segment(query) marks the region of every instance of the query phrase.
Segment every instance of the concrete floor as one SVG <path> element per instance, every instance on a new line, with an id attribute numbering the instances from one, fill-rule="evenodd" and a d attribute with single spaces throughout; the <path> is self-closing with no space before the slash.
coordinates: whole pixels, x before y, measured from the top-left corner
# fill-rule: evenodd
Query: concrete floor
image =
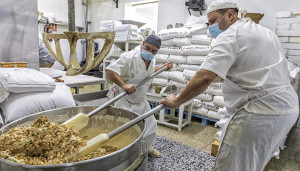
<path id="1" fill-rule="evenodd" d="M 216 128 L 212 125 L 202 125 L 199 120 L 193 120 L 192 124 L 188 126 L 183 127 L 182 131 L 181 132 L 177 131 L 177 129 L 170 128 L 163 126 L 158 125 L 158 129 L 157 134 L 159 135 L 178 142 L 183 144 L 194 148 L 203 152 L 209 153 L 210 155 L 211 151 L 211 146 L 215 139 L 214 137 L 218 130 L 218 128 Z"/>
<path id="2" fill-rule="evenodd" d="M 201 120 L 196 118 L 192 120 L 192 124 L 183 128 L 181 132 L 177 131 L 177 129 L 170 128 L 163 126 L 158 126 L 157 134 L 164 137 L 183 144 L 191 147 L 206 153 L 210 154 L 211 150 L 211 145 L 215 139 L 215 134 L 219 130 L 212 125 L 214 124 L 208 125 L 201 125 Z M 286 144 L 286 148 L 280 152 L 280 159 L 272 158 L 266 167 L 264 171 L 300 171 L 300 128 L 293 128 L 290 133 L 289 137 L 287 139 Z M 92 85 L 90 86 L 86 86 L 79 89 L 79 93 L 84 93 L 96 91 L 100 91 L 100 85 Z"/>

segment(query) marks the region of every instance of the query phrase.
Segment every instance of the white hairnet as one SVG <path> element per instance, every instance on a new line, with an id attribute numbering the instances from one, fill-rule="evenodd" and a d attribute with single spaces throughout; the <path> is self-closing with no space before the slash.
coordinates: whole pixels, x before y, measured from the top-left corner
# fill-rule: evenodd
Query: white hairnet
<path id="1" fill-rule="evenodd" d="M 208 8 L 207 13 L 221 9 L 231 8 L 235 8 L 239 9 L 239 8 L 236 2 L 232 0 L 217 0 L 211 4 Z"/>

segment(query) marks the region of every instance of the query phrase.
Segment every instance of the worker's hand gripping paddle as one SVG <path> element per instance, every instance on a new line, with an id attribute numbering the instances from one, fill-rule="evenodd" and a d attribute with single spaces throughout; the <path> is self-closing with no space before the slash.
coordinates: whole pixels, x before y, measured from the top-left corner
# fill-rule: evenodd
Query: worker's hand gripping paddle
<path id="1" fill-rule="evenodd" d="M 106 142 L 110 139 L 121 133 L 139 122 L 148 117 L 156 113 L 165 108 L 165 105 L 161 104 L 159 105 L 150 111 L 142 115 L 141 115 L 127 123 L 118 128 L 107 134 L 100 134 L 97 136 L 88 141 L 86 145 L 80 148 L 77 152 L 67 156 L 66 157 L 69 161 L 67 162 L 75 161 L 92 152 L 102 146 L 100 145 Z"/>
<path id="2" fill-rule="evenodd" d="M 73 126 L 77 131 L 78 131 L 87 126 L 89 119 L 89 117 L 91 117 L 98 112 L 102 110 L 108 106 L 112 104 L 126 95 L 127 95 L 127 92 L 125 91 L 122 93 L 121 93 L 117 96 L 100 106 L 94 110 L 87 114 L 80 113 L 76 115 L 70 119 L 64 122 L 63 125 Z M 162 72 L 168 69 L 168 66 L 166 66 L 154 73 L 136 85 L 136 88 L 140 87 L 142 85 L 156 76 Z"/>

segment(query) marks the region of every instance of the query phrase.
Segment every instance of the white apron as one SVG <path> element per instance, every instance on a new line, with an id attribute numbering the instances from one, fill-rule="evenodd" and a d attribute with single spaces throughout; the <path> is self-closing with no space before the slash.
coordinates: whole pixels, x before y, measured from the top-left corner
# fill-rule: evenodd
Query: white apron
<path id="1" fill-rule="evenodd" d="M 285 85 L 271 89 L 266 90 L 259 92 L 255 92 L 255 95 L 251 92 L 246 91 L 228 79 L 226 78 L 222 84 L 222 89 L 227 111 L 231 114 L 231 117 L 226 125 L 224 126 L 220 140 L 221 141 L 215 167 L 215 170 L 228 170 L 232 171 L 237 170 L 241 170 L 245 171 L 249 170 L 262 170 L 266 163 L 273 156 L 269 155 L 265 156 L 260 156 L 260 153 L 265 154 L 272 154 L 277 145 L 277 141 L 281 141 L 281 137 L 283 139 L 291 128 L 294 121 L 296 121 L 298 114 L 290 115 L 269 115 L 249 113 L 244 108 L 254 102 L 272 95 L 292 85 Z M 256 127 L 252 125 L 257 125 L 257 131 L 252 138 L 250 134 L 247 138 L 247 128 L 256 131 Z M 274 137 L 267 135 L 273 133 L 274 129 L 280 130 Z M 266 126 L 265 132 L 260 134 L 260 130 L 265 124 Z M 280 124 L 280 121 L 283 121 L 288 125 L 284 128 L 279 128 L 284 126 Z M 249 157 L 244 156 L 244 155 L 253 154 Z M 266 160 L 261 163 L 262 158 Z M 249 99 L 249 97 L 257 97 L 255 98 Z M 257 143 L 259 144 L 251 144 L 251 142 Z M 251 158 L 251 162 L 247 161 Z M 236 161 L 244 161 L 240 163 Z M 249 141 L 245 140 L 249 138 Z M 246 143 L 240 143 L 244 141 Z M 252 133 L 251 130 L 248 131 Z M 252 139 L 257 139 L 257 141 Z"/>
<path id="2" fill-rule="evenodd" d="M 135 90 L 137 91 L 133 93 L 133 94 L 125 96 L 116 102 L 115 101 L 114 106 L 120 108 L 137 113 L 137 114 L 141 115 L 151 110 L 150 106 L 146 98 L 146 92 L 148 91 L 152 81 L 153 80 L 149 80 L 149 81 L 145 83 Z M 144 135 L 144 139 L 150 135 L 155 133 L 157 129 L 157 122 L 154 116 L 153 115 L 145 119 L 146 125 L 146 131 Z M 137 75 L 131 80 L 126 83 L 132 84 L 136 84 L 135 85 L 151 75 L 150 73 L 146 72 L 142 72 Z M 119 93 L 121 93 L 125 90 L 117 86 L 118 88 Z"/>

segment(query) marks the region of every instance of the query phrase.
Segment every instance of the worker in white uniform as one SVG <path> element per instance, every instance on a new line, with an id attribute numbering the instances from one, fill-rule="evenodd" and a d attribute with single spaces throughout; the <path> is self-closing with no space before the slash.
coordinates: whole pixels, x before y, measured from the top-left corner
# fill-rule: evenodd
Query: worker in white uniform
<path id="1" fill-rule="evenodd" d="M 135 87 L 135 83 L 136 84 L 152 74 L 166 66 L 168 66 L 168 70 L 172 68 L 172 64 L 173 63 L 169 62 L 160 67 L 155 68 L 155 59 L 154 57 L 157 53 L 161 45 L 161 39 L 154 35 L 150 35 L 143 43 L 140 50 L 132 50 L 128 52 L 121 54 L 119 59 L 107 66 L 105 70 L 108 78 L 110 80 L 116 84 L 118 92 L 126 91 L 130 95 L 127 95 L 123 98 L 115 102 L 114 106 L 128 110 L 136 113 L 141 115 L 151 110 L 150 106 L 146 98 L 146 92 L 148 91 L 151 84 L 152 80 L 147 82 L 138 88 Z M 154 149 L 153 145 L 155 138 L 157 127 L 157 121 L 153 115 L 145 119 L 146 125 L 146 130 L 144 136 L 146 140 L 148 147 L 148 154 L 154 157 L 160 157 L 160 152 Z M 111 89 L 115 89 L 114 87 Z"/>
<path id="2" fill-rule="evenodd" d="M 299 106 L 297 94 L 289 82 L 289 75 L 287 62 L 278 37 L 270 30 L 260 25 L 248 20 L 238 18 L 238 7 L 235 2 L 228 0 L 217 0 L 208 7 L 207 15 L 209 24 L 209 31 L 212 37 L 216 38 L 216 42 L 213 46 L 205 61 L 197 72 L 183 90 L 179 96 L 170 95 L 161 101 L 161 103 L 173 108 L 193 98 L 204 91 L 216 78 L 222 80 L 222 90 L 227 111 L 231 114 L 231 118 L 227 126 L 222 133 L 220 146 L 215 165 L 215 170 L 242 171 L 262 171 L 264 167 L 269 161 L 296 121 L 299 114 Z"/>

